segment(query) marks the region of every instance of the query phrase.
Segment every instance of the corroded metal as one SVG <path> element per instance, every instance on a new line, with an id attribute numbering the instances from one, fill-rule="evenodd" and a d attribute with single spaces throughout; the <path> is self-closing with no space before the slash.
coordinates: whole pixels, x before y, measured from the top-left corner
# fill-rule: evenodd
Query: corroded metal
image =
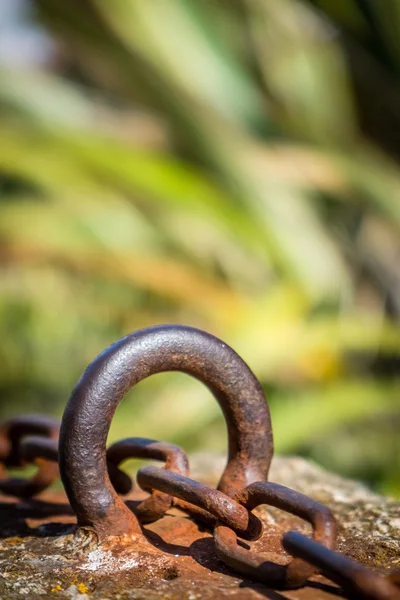
<path id="1" fill-rule="evenodd" d="M 40 456 L 33 451 L 21 451 L 21 444 L 26 436 L 33 435 L 56 442 L 59 435 L 60 423 L 57 419 L 41 415 L 24 415 L 0 424 L 0 461 L 1 467 L 0 492 L 14 496 L 25 498 L 34 496 L 49 487 L 59 476 L 58 465 L 52 461 Z M 19 478 L 7 478 L 3 467 L 22 467 L 29 463 L 35 464 L 38 468 L 35 474 L 29 479 Z"/>
<path id="2" fill-rule="evenodd" d="M 107 449 L 107 455 L 108 464 L 119 465 L 125 460 L 132 458 L 137 458 L 164 461 L 165 465 L 164 469 L 171 473 L 186 476 L 189 472 L 189 463 L 186 455 L 181 448 L 173 444 L 158 441 L 145 438 L 126 438 L 115 443 Z M 149 497 L 142 501 L 139 505 L 135 507 L 135 514 L 142 523 L 152 522 L 162 517 L 171 506 L 173 501 L 173 496 L 154 489 L 151 492 Z"/>
<path id="3" fill-rule="evenodd" d="M 132 490 L 132 479 L 118 467 L 123 461 L 129 458 L 146 458 L 154 460 L 162 460 L 166 461 L 165 468 L 173 472 L 187 474 L 189 467 L 186 455 L 178 446 L 145 438 L 128 438 L 116 442 L 107 449 L 107 470 L 111 483 L 118 494 L 125 495 Z M 21 439 L 19 446 L 19 452 L 21 459 L 28 462 L 35 458 L 58 463 L 58 441 L 40 436 L 28 436 Z M 155 490 L 153 495 L 135 508 L 135 513 L 142 522 L 149 522 L 158 518 L 168 510 L 172 503 L 172 498 Z"/>
<path id="4" fill-rule="evenodd" d="M 399 575 L 396 573 L 388 577 L 381 576 L 370 569 L 344 555 L 322 546 L 318 542 L 307 537 L 298 532 L 292 531 L 283 535 L 283 547 L 293 555 L 307 561 L 319 569 L 330 579 L 341 586 L 348 592 L 366 600 L 400 600 Z"/>
<path id="5" fill-rule="evenodd" d="M 37 435 L 29 435 L 23 438 L 22 438 L 19 444 L 19 452 L 22 459 L 27 462 L 33 459 L 32 457 L 44 459 L 53 462 L 58 463 L 58 440 Z"/>
<path id="6" fill-rule="evenodd" d="M 171 508 L 164 517 L 153 523 L 144 526 L 145 537 L 139 536 L 134 542 L 122 543 L 120 539 L 99 544 L 90 531 L 75 535 L 76 521 L 64 493 L 45 492 L 37 499 L 15 503 L 0 497 L 0 597 L 15 600 L 37 600 L 42 597 L 57 600 L 98 600 L 102 599 L 139 600 L 334 600 L 350 597 L 322 575 L 314 575 L 306 587 L 296 590 L 275 592 L 265 585 L 243 577 L 220 561 L 216 554 L 211 532 L 201 527 L 176 508 Z M 364 550 L 371 554 L 369 565 L 379 564 L 381 571 L 396 564 L 396 540 L 387 534 L 376 537 L 363 531 L 370 531 L 368 511 L 374 509 L 375 519 L 382 523 L 396 522 L 400 514 L 400 504 L 388 503 L 372 495 L 367 495 L 358 509 L 360 522 L 355 525 L 353 514 L 348 508 L 350 502 L 353 507 L 361 496 L 358 491 L 352 492 L 347 481 L 331 477 L 310 465 L 308 472 L 310 481 L 303 483 L 305 493 L 315 493 L 317 487 L 328 490 L 321 495 L 332 508 L 336 507 L 330 494 L 339 494 L 347 503 L 336 513 L 344 525 L 341 537 L 341 550 L 359 560 L 364 560 Z M 285 512 L 264 505 L 256 511 L 264 526 L 264 535 L 258 541 L 248 543 L 252 551 L 262 554 L 283 565 L 291 559 L 281 548 L 282 535 L 294 527 L 306 534 L 308 526 Z M 275 465 L 274 476 L 287 485 L 293 485 L 303 471 L 295 466 L 300 463 L 281 458 Z M 137 488 L 129 495 L 129 502 L 140 502 L 146 495 Z M 361 538 L 355 551 L 353 526 L 359 527 L 358 533 Z M 380 551 L 379 558 L 370 551 L 373 547 Z"/>
<path id="7" fill-rule="evenodd" d="M 209 513 L 214 517 L 231 528 L 244 538 L 254 540 L 259 538 L 262 533 L 262 525 L 259 519 L 240 504 L 222 492 L 186 477 L 165 471 L 156 467 L 149 466 L 138 470 L 137 480 L 142 489 L 149 491 L 156 489 L 170 494 Z M 190 507 L 185 503 L 185 509 L 189 511 Z M 192 514 L 199 516 L 193 509 Z"/>
<path id="8" fill-rule="evenodd" d="M 13 420 L 0 427 L 0 461 L 6 466 L 21 466 L 34 461 L 40 468 L 33 480 L 0 481 L 6 491 L 17 490 L 22 497 L 35 494 L 54 479 L 40 469 L 45 465 L 55 468 L 59 458 L 62 477 L 71 505 L 62 497 L 49 493 L 19 502 L 0 497 L 0 563 L 0 596 L 15 598 L 8 581 L 17 573 L 19 586 L 24 598 L 42 597 L 49 591 L 54 598 L 84 598 L 112 596 L 123 599 L 140 598 L 261 598 L 322 599 L 342 593 L 365 600 L 400 600 L 399 570 L 381 575 L 371 570 L 355 560 L 352 536 L 339 540 L 348 557 L 333 551 L 336 540 L 336 522 L 331 511 L 316 500 L 283 485 L 266 481 L 273 450 L 269 411 L 259 384 L 245 363 L 221 341 L 198 330 L 175 326 L 165 326 L 135 333 L 113 344 L 90 365 L 75 388 L 64 415 L 59 445 L 57 421 L 40 417 L 26 417 Z M 189 464 L 184 452 L 174 445 L 144 438 L 128 438 L 114 444 L 106 451 L 107 433 L 117 405 L 131 386 L 149 375 L 166 370 L 179 370 L 195 376 L 208 386 L 217 398 L 227 422 L 229 445 L 228 462 L 217 489 L 189 477 Z M 132 488 L 131 478 L 118 467 L 128 457 L 164 461 L 164 468 L 148 466 L 138 470 L 137 479 L 143 491 Z M 313 540 L 304 535 L 304 522 L 312 526 Z M 48 574 L 57 573 L 57 580 L 45 589 L 50 583 L 41 570 Z M 319 568 L 329 580 L 343 586 L 343 591 L 316 573 Z M 363 536 L 358 547 L 368 553 Z M 86 573 L 83 581 L 76 579 L 76 572 Z M 291 591 L 277 594 L 268 588 Z M 397 554 L 392 565 L 397 567 L 400 559 Z M 267 511 L 278 510 L 278 518 Z M 124 502 L 116 493 L 127 495 Z M 200 518 L 207 527 L 196 524 Z"/>
<path id="9" fill-rule="evenodd" d="M 31 461 L 33 456 L 36 459 L 43 459 L 57 464 L 57 475 L 58 473 L 58 440 L 47 438 L 40 436 L 27 436 L 22 439 L 20 443 L 20 454 L 23 459 L 27 461 Z M 115 460 L 109 460 L 107 455 L 107 468 L 110 479 L 114 488 L 118 494 L 125 495 L 129 493 L 132 487 L 132 482 L 129 476 L 119 469 Z M 38 493 L 42 490 L 38 490 Z"/>
<path id="10" fill-rule="evenodd" d="M 260 384 L 244 361 L 228 346 L 217 338 L 194 328 L 170 325 L 151 328 L 133 333 L 116 342 L 98 356 L 88 367 L 76 386 L 64 412 L 60 436 L 60 472 L 69 499 L 80 525 L 94 527 L 99 536 L 116 535 L 132 535 L 140 533 L 140 527 L 136 519 L 117 496 L 107 475 L 106 462 L 106 440 L 112 418 L 119 403 L 130 388 L 152 374 L 168 371 L 182 371 L 195 377 L 207 385 L 219 402 L 227 423 L 229 446 L 228 462 L 217 488 L 231 497 L 253 481 L 266 480 L 273 452 L 272 436 L 269 410 Z"/>
<path id="11" fill-rule="evenodd" d="M 300 587 L 314 574 L 315 568 L 301 560 L 295 559 L 289 564 L 284 566 L 275 564 L 262 554 L 251 552 L 238 545 L 235 533 L 229 528 L 219 522 L 214 531 L 214 538 L 218 556 L 227 564 L 239 572 L 273 587 L 281 589 L 288 589 Z M 330 510 L 321 504 L 306 496 L 279 484 L 267 482 L 257 482 L 248 486 L 234 498 L 243 506 L 251 510 L 262 504 L 273 506 L 308 521 L 313 526 L 313 538 L 331 549 L 335 545 L 336 537 L 336 525 L 335 520 Z"/>

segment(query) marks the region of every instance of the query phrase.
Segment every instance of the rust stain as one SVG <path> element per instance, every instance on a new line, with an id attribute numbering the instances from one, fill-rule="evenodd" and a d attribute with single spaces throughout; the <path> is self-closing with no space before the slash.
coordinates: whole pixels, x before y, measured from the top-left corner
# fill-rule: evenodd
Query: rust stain
<path id="1" fill-rule="evenodd" d="M 164 517 L 143 527 L 144 536 L 108 538 L 99 543 L 96 534 L 89 528 L 76 534 L 76 519 L 72 514 L 65 495 L 60 492 L 43 492 L 38 499 L 15 503 L 0 497 L 0 559 L 2 567 L 0 575 L 0 598 L 25 598 L 35 600 L 40 597 L 85 599 L 89 598 L 130 600 L 134 598 L 181 600 L 193 600 L 234 599 L 253 600 L 269 598 L 273 600 L 337 600 L 337 586 L 320 576 L 316 576 L 302 589 L 282 592 L 270 591 L 266 586 L 247 579 L 232 570 L 218 559 L 211 533 L 177 508 L 171 508 Z M 288 564 L 292 558 L 282 548 L 282 534 L 290 529 L 309 534 L 309 525 L 284 512 L 264 507 L 255 511 L 264 524 L 265 534 L 255 542 L 241 542 L 254 552 L 260 553 L 279 564 Z M 128 502 L 137 503 L 143 499 L 144 493 L 136 490 L 130 494 Z M 344 540 L 342 550 L 347 548 Z"/>

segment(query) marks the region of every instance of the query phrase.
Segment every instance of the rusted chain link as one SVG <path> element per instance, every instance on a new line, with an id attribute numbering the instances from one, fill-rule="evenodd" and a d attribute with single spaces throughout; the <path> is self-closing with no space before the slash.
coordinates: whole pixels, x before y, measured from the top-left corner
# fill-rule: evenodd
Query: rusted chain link
<path id="1" fill-rule="evenodd" d="M 228 565 L 240 572 L 273 587 L 288 589 L 301 587 L 315 571 L 313 567 L 301 560 L 295 559 L 286 566 L 278 565 L 269 561 L 267 557 L 245 549 L 238 545 L 235 533 L 229 528 L 219 523 L 214 530 L 214 538 L 218 556 Z M 235 500 L 250 511 L 260 505 L 266 505 L 273 506 L 308 521 L 313 526 L 313 538 L 330 548 L 335 545 L 336 537 L 336 522 L 330 510 L 321 504 L 302 494 L 279 484 L 268 482 L 259 482 L 249 485 L 239 494 L 235 496 Z"/>
<path id="2" fill-rule="evenodd" d="M 165 492 L 207 512 L 230 527 L 242 537 L 246 539 L 258 539 L 262 533 L 262 525 L 259 519 L 234 500 L 225 494 L 189 478 L 155 467 L 149 466 L 138 470 L 137 480 L 141 488 L 147 491 L 157 490 Z M 198 511 L 195 516 L 203 516 Z M 183 506 L 190 511 L 188 504 Z"/>
<path id="3" fill-rule="evenodd" d="M 388 577 L 384 577 L 346 556 L 325 547 L 298 532 L 291 531 L 285 534 L 282 542 L 284 547 L 289 553 L 306 561 L 322 571 L 325 576 L 340 585 L 348 592 L 366 600 L 400 600 L 400 575 L 396 573 Z"/>
<path id="4" fill-rule="evenodd" d="M 140 522 L 151 522 L 160 518 L 174 505 L 203 521 L 213 530 L 217 556 L 235 571 L 274 588 L 287 589 L 300 587 L 319 570 L 350 593 L 365 600 L 400 600 L 400 575 L 382 576 L 333 550 L 336 539 L 336 522 L 330 510 L 310 498 L 289 488 L 266 481 L 273 451 L 269 410 L 259 383 L 242 359 L 222 341 L 199 330 L 178 326 L 163 326 L 130 334 L 101 353 L 88 367 L 74 390 L 64 413 L 58 445 L 59 422 L 42 416 L 21 417 L 0 425 L 0 475 L 4 467 L 21 466 L 33 462 L 39 467 L 35 476 L 27 480 L 0 479 L 0 491 L 23 497 L 35 495 L 52 483 L 58 474 L 56 463 L 59 459 L 62 479 L 79 526 L 90 526 L 98 535 L 100 542 L 110 536 L 125 536 L 133 540 L 143 535 L 138 520 L 116 493 L 127 494 L 132 486 L 131 478 L 118 467 L 121 463 L 130 458 L 150 459 L 165 462 L 164 467 L 146 466 L 138 471 L 137 480 L 140 487 L 151 494 L 133 509 Z M 106 450 L 106 440 L 113 415 L 119 403 L 130 388 L 151 374 L 170 370 L 188 373 L 207 385 L 221 406 L 227 424 L 229 447 L 228 462 L 217 489 L 213 489 L 188 477 L 189 467 L 185 452 L 175 445 L 144 438 L 128 438 L 115 443 Z M 271 562 L 269 553 L 258 554 L 236 538 L 255 541 L 263 535 L 263 523 L 252 511 L 260 505 L 269 505 L 299 517 L 312 525 L 313 539 L 296 532 L 283 534 L 282 545 L 294 558 L 286 565 Z"/>
<path id="5" fill-rule="evenodd" d="M 121 463 L 128 459 L 145 459 L 165 461 L 165 468 L 172 472 L 186 475 L 189 470 L 188 460 L 182 449 L 175 445 L 145 438 L 128 438 L 116 442 L 107 449 L 107 470 L 112 484 L 117 493 L 124 495 L 130 492 L 132 488 L 132 482 L 130 477 L 118 468 Z M 22 437 L 18 445 L 18 455 L 21 464 L 29 463 L 41 459 L 54 463 L 58 463 L 58 440 L 37 435 L 30 435 Z M 139 504 L 135 509 L 135 513 L 142 522 L 150 522 L 158 519 L 171 507 L 172 497 L 155 490 L 151 496 Z M 36 421 L 45 420 L 43 416 L 35 415 Z M 2 493 L 8 493 L 5 489 Z"/>
<path id="6" fill-rule="evenodd" d="M 129 458 L 137 458 L 165 461 L 165 468 L 169 472 L 183 475 L 187 475 L 189 471 L 189 464 L 186 456 L 182 449 L 175 445 L 144 438 L 127 438 L 115 443 L 107 449 L 107 461 L 117 466 Z M 158 490 L 152 490 L 151 495 L 137 506 L 134 512 L 141 522 L 146 523 L 154 521 L 163 516 L 167 510 L 171 507 L 173 499 L 171 495 L 162 492 Z"/>
<path id="7" fill-rule="evenodd" d="M 30 462 L 38 458 L 44 459 L 53 462 L 58 463 L 58 440 L 36 435 L 30 435 L 21 439 L 19 446 L 20 457 L 26 462 Z"/>
<path id="8" fill-rule="evenodd" d="M 58 473 L 58 440 L 47 438 L 40 436 L 28 436 L 21 439 L 19 451 L 22 458 L 29 462 L 38 459 L 43 459 L 57 464 L 57 475 Z M 117 463 L 107 457 L 107 468 L 110 479 L 114 488 L 118 494 L 124 495 L 129 493 L 132 487 L 132 482 L 129 476 L 119 469 Z M 36 496 L 36 493 L 31 494 Z"/>
<path id="9" fill-rule="evenodd" d="M 59 470 L 57 464 L 43 456 L 42 457 L 31 451 L 21 451 L 21 444 L 24 438 L 31 435 L 40 436 L 40 442 L 47 440 L 51 443 L 58 439 L 60 427 L 60 422 L 53 418 L 41 415 L 25 415 L 5 422 L 0 427 L 0 461 L 1 467 L 0 492 L 22 498 L 31 497 L 40 493 L 50 486 L 59 477 Z M 4 467 L 22 467 L 28 464 L 35 464 L 38 468 L 35 474 L 30 479 L 16 478 L 6 478 Z"/>

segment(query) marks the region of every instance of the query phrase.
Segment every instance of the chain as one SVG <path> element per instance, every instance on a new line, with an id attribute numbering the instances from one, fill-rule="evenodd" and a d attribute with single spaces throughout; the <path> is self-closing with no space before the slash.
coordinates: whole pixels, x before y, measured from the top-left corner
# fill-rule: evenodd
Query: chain
<path id="1" fill-rule="evenodd" d="M 292 531 L 284 535 L 282 541 L 284 548 L 292 555 L 304 558 L 308 562 L 314 565 L 330 579 L 341 586 L 350 594 L 370 600 L 399 599 L 400 572 L 398 572 L 386 577 L 379 576 L 371 570 L 344 555 L 323 547 L 319 544 L 298 532 Z"/>
<path id="2" fill-rule="evenodd" d="M 3 423 L 0 427 L 0 491 L 6 494 L 23 498 L 34 496 L 49 487 L 59 476 L 58 466 L 52 461 L 47 460 L 33 449 L 29 445 L 25 447 L 20 443 L 29 436 L 36 436 L 32 439 L 38 444 L 37 450 L 43 450 L 47 443 L 57 443 L 60 427 L 59 421 L 50 417 L 39 415 L 25 415 Z M 34 463 L 38 466 L 38 470 L 30 479 L 5 478 L 4 467 L 22 467 Z"/>
<path id="3" fill-rule="evenodd" d="M 212 529 L 217 556 L 234 571 L 277 589 L 301 588 L 315 572 L 321 572 L 351 595 L 370 600 L 400 600 L 400 572 L 384 577 L 334 550 L 336 539 L 336 520 L 329 509 L 311 498 L 284 486 L 266 480 L 272 455 L 272 434 L 268 407 L 260 385 L 248 367 L 233 350 L 209 334 L 188 327 L 164 326 L 131 334 L 113 345 L 92 362 L 78 383 L 65 410 L 60 434 L 60 422 L 48 417 L 30 414 L 0 424 L 0 492 L 22 498 L 33 497 L 50 486 L 60 474 L 79 526 L 91 525 L 101 540 L 108 536 L 142 534 L 138 521 L 146 523 L 158 520 L 174 505 Z M 168 370 L 179 370 L 197 377 L 211 389 L 222 408 L 228 426 L 229 460 L 216 490 L 188 477 L 189 465 L 186 455 L 178 446 L 145 438 L 126 438 L 105 449 L 108 430 L 116 407 L 130 387 L 150 374 Z M 264 535 L 263 523 L 252 511 L 260 505 L 272 506 L 305 520 L 312 525 L 312 539 L 294 530 L 282 535 L 282 546 L 294 558 L 286 565 L 275 564 L 265 555 L 246 548 L 238 539 L 253 541 Z M 130 477 L 120 469 L 120 464 L 131 457 L 165 462 L 164 467 L 146 466 L 137 472 L 137 484 L 150 495 L 130 511 L 117 494 L 127 494 L 133 486 Z M 22 466 L 35 463 L 38 471 L 28 479 L 6 479 L 5 468 Z"/>

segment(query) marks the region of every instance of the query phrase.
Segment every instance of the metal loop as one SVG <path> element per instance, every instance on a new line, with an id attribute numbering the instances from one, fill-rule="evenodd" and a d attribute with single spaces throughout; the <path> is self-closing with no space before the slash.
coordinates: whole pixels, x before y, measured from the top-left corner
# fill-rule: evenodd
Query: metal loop
<path id="1" fill-rule="evenodd" d="M 224 523 L 245 539 L 258 539 L 262 533 L 262 524 L 260 520 L 233 499 L 225 494 L 189 478 L 152 466 L 140 468 L 137 474 L 137 481 L 141 488 L 147 491 L 155 489 L 166 493 L 185 501 L 184 508 L 196 516 L 202 516 L 202 512 L 196 511 L 197 506 L 215 519 Z"/>
<path id="2" fill-rule="evenodd" d="M 214 533 L 217 554 L 227 565 L 244 574 L 252 577 L 272 587 L 290 589 L 302 586 L 315 571 L 313 567 L 301 560 L 295 559 L 287 565 L 280 565 L 266 560 L 264 556 L 253 551 L 245 549 L 238 545 L 236 536 L 232 530 L 221 524 L 217 524 Z M 309 522 L 313 528 L 313 537 L 324 545 L 330 547 L 334 546 L 336 538 L 336 522 L 330 510 L 321 504 L 302 494 L 279 484 L 267 482 L 258 482 L 250 485 L 235 497 L 238 502 L 250 510 L 262 504 L 273 506 L 299 517 Z"/>
<path id="3" fill-rule="evenodd" d="M 40 436 L 41 440 L 57 441 L 61 423 L 56 419 L 41 415 L 25 415 L 5 422 L 0 427 L 0 462 L 6 467 L 22 467 L 29 463 L 36 464 L 38 468 L 37 472 L 29 479 L 15 478 L 6 478 L 2 472 L 3 477 L 0 481 L 0 489 L 2 493 L 22 498 L 26 498 L 34 496 L 48 488 L 59 476 L 58 465 L 42 457 L 27 453 L 22 450 L 22 445 L 25 437 L 31 435 Z"/>
<path id="4" fill-rule="evenodd" d="M 118 466 L 124 461 L 131 458 L 138 458 L 165 461 L 164 469 L 177 474 L 186 475 L 189 473 L 189 464 L 186 455 L 182 449 L 176 445 L 145 438 L 128 438 L 119 441 L 110 446 L 107 451 L 107 458 L 108 462 Z M 142 523 L 152 522 L 162 517 L 172 504 L 172 496 L 161 492 L 157 490 L 152 490 L 151 495 L 139 504 L 135 509 L 135 514 Z"/>
<path id="5" fill-rule="evenodd" d="M 350 594 L 355 594 L 357 598 L 368 600 L 400 600 L 400 588 L 395 583 L 399 582 L 398 573 L 384 577 L 347 557 L 323 546 L 317 542 L 298 532 L 290 531 L 283 536 L 283 546 L 289 553 L 310 563 L 322 571 L 325 576 L 341 586 Z"/>
<path id="6" fill-rule="evenodd" d="M 273 452 L 272 436 L 269 411 L 261 386 L 245 362 L 228 346 L 218 339 L 200 330 L 182 326 L 168 325 L 135 332 L 116 342 L 98 356 L 89 366 L 77 384 L 64 412 L 60 436 L 60 472 L 69 500 L 81 526 L 93 526 L 99 536 L 134 534 L 141 530 L 136 518 L 116 495 L 108 478 L 106 466 L 106 440 L 112 418 L 119 403 L 130 388 L 140 381 L 153 374 L 168 371 L 182 371 L 195 377 L 207 385 L 221 406 L 228 428 L 229 450 L 228 463 L 217 488 L 231 497 L 252 481 L 266 479 Z"/>

